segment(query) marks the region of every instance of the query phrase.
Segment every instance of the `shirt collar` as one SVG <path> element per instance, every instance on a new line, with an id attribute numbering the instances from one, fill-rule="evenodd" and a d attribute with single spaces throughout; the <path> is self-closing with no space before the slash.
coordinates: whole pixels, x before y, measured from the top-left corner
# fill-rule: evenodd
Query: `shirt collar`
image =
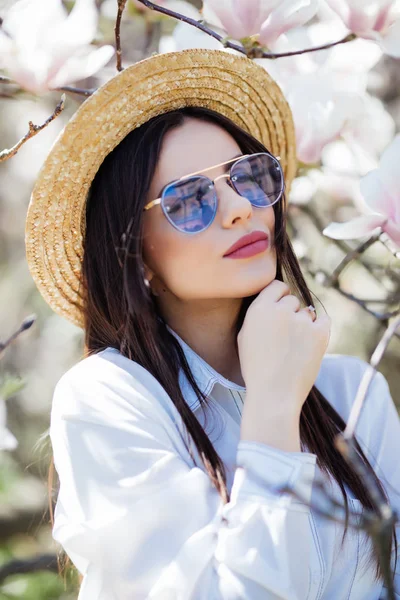
<path id="1" fill-rule="evenodd" d="M 246 388 L 235 383 L 225 378 L 214 369 L 187 344 L 172 328 L 166 325 L 168 330 L 172 333 L 180 344 L 184 352 L 185 356 L 197 385 L 204 395 L 208 395 L 211 391 L 215 383 L 219 383 L 226 388 L 245 392 Z M 179 383 L 184 397 L 190 408 L 194 411 L 200 406 L 200 402 L 196 394 L 182 369 L 179 376 Z"/>

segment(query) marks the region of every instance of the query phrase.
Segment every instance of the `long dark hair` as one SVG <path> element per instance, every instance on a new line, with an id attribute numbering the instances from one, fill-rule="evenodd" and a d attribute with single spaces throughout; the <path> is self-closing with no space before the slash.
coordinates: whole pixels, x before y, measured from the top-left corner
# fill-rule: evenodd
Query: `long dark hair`
<path id="1" fill-rule="evenodd" d="M 142 251 L 143 225 L 143 208 L 159 155 L 164 135 L 173 128 L 179 127 L 187 117 L 202 119 L 215 123 L 223 128 L 235 139 L 243 153 L 262 152 L 267 150 L 264 145 L 228 119 L 208 109 L 197 107 L 185 107 L 155 117 L 131 132 L 121 142 L 104 160 L 91 185 L 86 208 L 86 228 L 82 274 L 85 294 L 85 354 L 89 355 L 110 347 L 116 348 L 125 356 L 143 366 L 159 381 L 174 403 L 201 457 L 212 483 L 218 491 L 224 503 L 229 501 L 224 464 L 203 428 L 183 397 L 179 384 L 179 372 L 182 367 L 203 407 L 208 401 L 197 386 L 179 343 L 169 331 L 157 308 L 156 301 L 144 283 Z M 374 504 L 362 480 L 333 445 L 335 436 L 344 429 L 345 423 L 323 394 L 314 385 L 303 406 L 300 423 L 302 449 L 315 454 L 320 468 L 337 482 L 343 495 L 346 517 L 343 540 L 348 528 L 349 509 L 345 486 L 349 488 L 366 509 L 374 509 Z M 286 283 L 309 306 L 313 301 L 286 231 L 286 198 L 274 205 L 277 264 L 276 278 Z M 237 333 L 241 327 L 248 307 L 256 296 L 243 299 L 237 323 Z M 359 455 L 383 493 L 384 489 L 359 445 L 357 444 Z M 377 579 L 382 576 L 377 560 L 375 574 Z M 394 528 L 391 542 L 397 542 Z"/>

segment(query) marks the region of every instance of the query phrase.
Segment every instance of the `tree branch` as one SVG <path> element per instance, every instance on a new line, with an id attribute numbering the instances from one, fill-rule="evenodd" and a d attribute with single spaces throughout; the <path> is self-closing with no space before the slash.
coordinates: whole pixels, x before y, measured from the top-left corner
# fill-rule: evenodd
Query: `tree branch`
<path id="1" fill-rule="evenodd" d="M 60 91 L 78 94 L 86 96 L 90 96 L 95 92 L 97 88 L 89 88 L 87 89 L 83 88 L 79 88 L 71 86 L 61 86 L 63 87 L 54 88 L 54 91 Z M 0 83 L 18 85 L 20 88 L 19 84 L 10 78 L 0 75 Z M 51 88 L 49 91 L 53 91 Z"/>
<path id="2" fill-rule="evenodd" d="M 64 86 L 59 88 L 55 88 L 55 90 L 60 91 L 62 91 L 76 94 L 83 95 L 87 97 L 93 94 L 97 89 L 98 88 L 87 88 L 89 89 L 82 88 L 78 88 L 70 86 Z"/>
<path id="3" fill-rule="evenodd" d="M 154 3 L 148 0 L 137 0 L 143 5 L 150 9 L 188 24 L 202 31 L 220 42 L 224 47 L 232 49 L 246 55 L 250 58 L 263 58 L 274 59 L 313 52 L 334 47 L 334 46 L 352 41 L 358 37 L 352 32 L 336 42 L 332 42 L 316 47 L 294 51 L 278 53 L 265 52 L 260 45 L 243 46 L 229 41 L 228 37 L 223 36 L 211 29 L 201 21 L 196 20 Z"/>
<path id="4" fill-rule="evenodd" d="M 63 94 L 60 101 L 57 105 L 54 111 L 46 121 L 41 125 L 35 125 L 29 120 L 29 129 L 26 135 L 10 149 L 6 149 L 0 152 L 0 163 L 12 157 L 16 154 L 23 144 L 42 130 L 60 114 L 64 108 L 65 104 L 65 94 Z"/>
<path id="5" fill-rule="evenodd" d="M 368 392 L 369 387 L 376 372 L 376 369 L 391 339 L 395 334 L 400 325 L 400 315 L 389 326 L 386 330 L 370 359 L 370 367 L 365 373 L 358 388 L 356 398 L 349 416 L 348 422 L 343 434 L 344 439 L 347 440 L 354 437 L 355 431 L 361 412 L 364 403 Z"/>
<path id="6" fill-rule="evenodd" d="M 326 285 L 334 286 L 338 283 L 339 277 L 346 266 L 353 260 L 358 258 L 371 246 L 378 240 L 380 236 L 380 232 L 372 236 L 367 240 L 359 245 L 353 250 L 347 253 L 346 255 L 328 278 L 326 282 Z"/>
<path id="7" fill-rule="evenodd" d="M 122 16 L 124 10 L 126 5 L 126 0 L 117 0 L 118 8 L 115 27 L 116 52 L 117 66 L 117 71 L 123 71 L 122 62 L 122 53 L 120 36 L 120 32 Z"/>

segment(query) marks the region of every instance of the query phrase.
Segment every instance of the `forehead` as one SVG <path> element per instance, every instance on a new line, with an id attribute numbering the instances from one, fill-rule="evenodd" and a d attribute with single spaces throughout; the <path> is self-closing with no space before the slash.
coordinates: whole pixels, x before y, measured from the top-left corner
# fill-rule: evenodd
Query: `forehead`
<path id="1" fill-rule="evenodd" d="M 165 183 L 170 180 L 180 177 L 191 172 L 200 170 L 228 160 L 241 151 L 239 145 L 229 133 L 219 125 L 198 119 L 188 118 L 182 125 L 167 132 L 163 141 L 155 175 L 159 183 Z"/>

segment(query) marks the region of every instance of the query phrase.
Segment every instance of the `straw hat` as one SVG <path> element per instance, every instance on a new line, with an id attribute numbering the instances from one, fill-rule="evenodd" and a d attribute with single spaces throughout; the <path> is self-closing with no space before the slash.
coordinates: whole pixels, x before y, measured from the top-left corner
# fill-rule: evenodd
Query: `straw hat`
<path id="1" fill-rule="evenodd" d="M 129 132 L 155 116 L 185 106 L 198 106 L 210 108 L 227 117 L 257 138 L 275 155 L 280 157 L 287 190 L 295 174 L 296 168 L 294 129 L 291 112 L 281 90 L 264 69 L 249 58 L 220 50 L 191 49 L 155 55 L 129 66 L 102 86 L 81 105 L 59 135 L 38 175 L 28 208 L 25 232 L 26 255 L 31 274 L 42 296 L 54 311 L 79 327 L 83 327 L 83 296 L 80 280 L 85 230 L 85 203 L 90 185 L 103 160 Z"/>

